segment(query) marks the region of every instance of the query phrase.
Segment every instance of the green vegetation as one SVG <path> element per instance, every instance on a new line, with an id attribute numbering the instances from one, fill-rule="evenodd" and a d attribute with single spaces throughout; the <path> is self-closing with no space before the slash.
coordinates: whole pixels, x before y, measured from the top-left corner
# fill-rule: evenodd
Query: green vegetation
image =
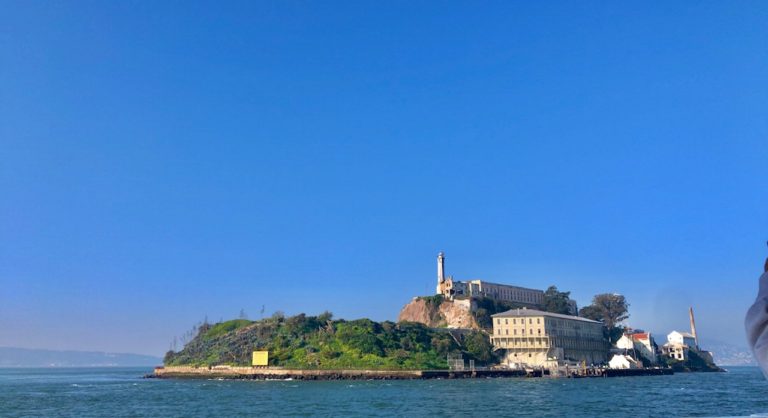
<path id="1" fill-rule="evenodd" d="M 523 308 L 525 305 L 516 303 L 497 300 L 489 298 L 476 298 L 475 301 L 477 308 L 473 313 L 478 325 L 484 329 L 492 329 L 493 325 L 491 316 L 498 313 L 504 312 L 511 309 Z"/>
<path id="2" fill-rule="evenodd" d="M 629 318 L 628 310 L 629 306 L 624 296 L 619 294 L 599 294 L 594 296 L 591 305 L 586 306 L 580 310 L 580 315 L 583 317 L 603 322 L 608 329 L 612 329 L 625 320 Z"/>
<path id="3" fill-rule="evenodd" d="M 435 294 L 437 295 L 427 296 L 421 296 L 417 299 L 424 300 L 427 305 L 436 309 L 442 304 L 444 300 L 444 296 L 440 294 Z"/>
<path id="4" fill-rule="evenodd" d="M 620 338 L 624 331 L 624 328 L 618 325 L 623 321 L 629 318 L 629 314 L 628 309 L 629 305 L 623 295 L 606 293 L 593 296 L 592 304 L 584 307 L 579 312 L 579 316 L 590 319 L 602 322 L 605 327 L 606 337 L 611 343 L 615 343 Z"/>
<path id="5" fill-rule="evenodd" d="M 434 330 L 417 323 L 395 323 L 387 321 L 380 323 L 365 319 L 350 321 L 332 319 L 332 315 L 327 312 L 317 316 L 309 316 L 302 314 L 288 318 L 279 313 L 261 321 L 233 320 L 212 325 L 204 324 L 199 327 L 197 335 L 179 352 L 169 351 L 164 358 L 165 365 L 189 365 L 208 366 L 224 364 L 233 365 L 250 365 L 252 350 L 269 350 L 270 366 L 305 369 L 411 369 L 418 370 L 447 368 L 446 355 L 451 354 L 462 354 L 467 360 L 474 359 L 478 365 L 496 363 L 496 359 L 486 333 L 477 331 L 455 337 L 447 331 Z"/>
<path id="6" fill-rule="evenodd" d="M 245 326 L 250 325 L 251 321 L 244 319 L 236 319 L 238 320 L 233 320 L 216 324 L 205 330 L 205 339 L 213 339 L 217 337 L 236 330 Z"/>
<path id="7" fill-rule="evenodd" d="M 543 311 L 554 313 L 572 315 L 569 304 L 570 292 L 559 292 L 556 286 L 552 285 L 544 292 L 542 307 Z"/>

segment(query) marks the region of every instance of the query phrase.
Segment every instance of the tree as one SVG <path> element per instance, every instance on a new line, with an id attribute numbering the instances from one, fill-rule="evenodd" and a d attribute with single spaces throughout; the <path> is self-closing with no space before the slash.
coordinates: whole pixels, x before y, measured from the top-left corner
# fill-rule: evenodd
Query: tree
<path id="1" fill-rule="evenodd" d="M 570 292 L 562 292 L 558 291 L 557 287 L 553 285 L 548 288 L 544 293 L 542 307 L 544 311 L 561 314 L 573 314 L 570 310 L 569 300 Z"/>
<path id="2" fill-rule="evenodd" d="M 492 320 L 491 316 L 495 314 L 507 311 L 511 309 L 522 308 L 524 305 L 516 303 L 498 300 L 492 298 L 482 297 L 474 300 L 476 308 L 473 314 L 474 317 L 480 327 L 486 329 L 492 329 Z"/>
<path id="3" fill-rule="evenodd" d="M 474 332 L 468 335 L 467 335 L 464 341 L 464 345 L 467 353 L 472 357 L 484 363 L 488 363 L 494 361 L 493 351 L 493 347 L 487 335 L 482 332 Z"/>
<path id="4" fill-rule="evenodd" d="M 604 320 L 601 312 L 596 306 L 592 305 L 587 305 L 589 306 L 585 306 L 579 310 L 579 316 L 589 319 L 602 322 Z"/>
<path id="5" fill-rule="evenodd" d="M 615 294 L 598 294 L 593 297 L 592 304 L 581 309 L 579 313 L 582 317 L 603 322 L 609 331 L 616 327 L 620 323 L 629 317 L 628 309 L 629 305 L 623 295 Z"/>
<path id="6" fill-rule="evenodd" d="M 320 322 L 324 326 L 327 322 L 332 320 L 333 316 L 331 312 L 326 310 L 317 317 L 319 323 Z"/>

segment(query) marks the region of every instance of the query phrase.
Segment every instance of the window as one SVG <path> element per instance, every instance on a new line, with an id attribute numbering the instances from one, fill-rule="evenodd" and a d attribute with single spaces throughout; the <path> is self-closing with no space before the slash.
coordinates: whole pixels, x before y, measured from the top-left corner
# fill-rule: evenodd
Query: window
<path id="1" fill-rule="evenodd" d="M 509 329 L 505 330 L 505 334 L 508 335 L 509 335 L 509 330 L 507 330 Z"/>
<path id="2" fill-rule="evenodd" d="M 508 319 L 505 319 L 505 324 L 508 324 Z"/>
<path id="3" fill-rule="evenodd" d="M 529 324 L 532 324 L 532 318 L 529 318 Z"/>
<path id="4" fill-rule="evenodd" d="M 540 324 L 541 322 L 540 323 L 541 319 L 539 318 L 537 318 L 537 324 Z"/>

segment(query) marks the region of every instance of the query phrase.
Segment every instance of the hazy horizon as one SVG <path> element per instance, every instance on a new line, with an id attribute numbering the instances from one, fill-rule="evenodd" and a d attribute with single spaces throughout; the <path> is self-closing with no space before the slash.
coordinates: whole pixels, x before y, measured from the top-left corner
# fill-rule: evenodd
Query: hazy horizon
<path id="1" fill-rule="evenodd" d="M 401 307 L 416 295 L 434 294 L 436 253 L 446 251 L 446 273 L 460 280 L 475 278 L 542 289 L 555 284 L 585 306 L 596 293 L 623 293 L 630 304 L 630 326 L 664 333 L 688 327 L 687 307 L 695 307 L 699 335 L 744 346 L 743 316 L 755 296 L 768 240 L 768 121 L 764 112 L 768 97 L 768 2 L 643 3 L 430 3 L 168 2 L 5 2 L 0 38 L 0 330 L 0 345 L 163 355 L 172 341 L 206 317 L 211 321 L 236 318 L 243 309 L 252 320 L 275 312 L 316 314 L 328 310 L 343 318 L 395 319 Z"/>

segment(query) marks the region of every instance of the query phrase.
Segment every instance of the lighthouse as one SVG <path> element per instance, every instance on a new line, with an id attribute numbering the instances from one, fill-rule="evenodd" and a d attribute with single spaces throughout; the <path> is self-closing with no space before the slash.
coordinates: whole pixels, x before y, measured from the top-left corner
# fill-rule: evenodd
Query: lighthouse
<path id="1" fill-rule="evenodd" d="M 443 252 L 439 252 L 437 259 L 437 279 L 436 294 L 443 294 L 445 285 L 445 278 L 444 261 L 445 257 Z"/>
<path id="2" fill-rule="evenodd" d="M 445 279 L 444 270 L 444 262 L 445 258 L 443 252 L 439 252 L 438 256 L 437 257 L 437 274 L 438 284 L 443 283 Z"/>

